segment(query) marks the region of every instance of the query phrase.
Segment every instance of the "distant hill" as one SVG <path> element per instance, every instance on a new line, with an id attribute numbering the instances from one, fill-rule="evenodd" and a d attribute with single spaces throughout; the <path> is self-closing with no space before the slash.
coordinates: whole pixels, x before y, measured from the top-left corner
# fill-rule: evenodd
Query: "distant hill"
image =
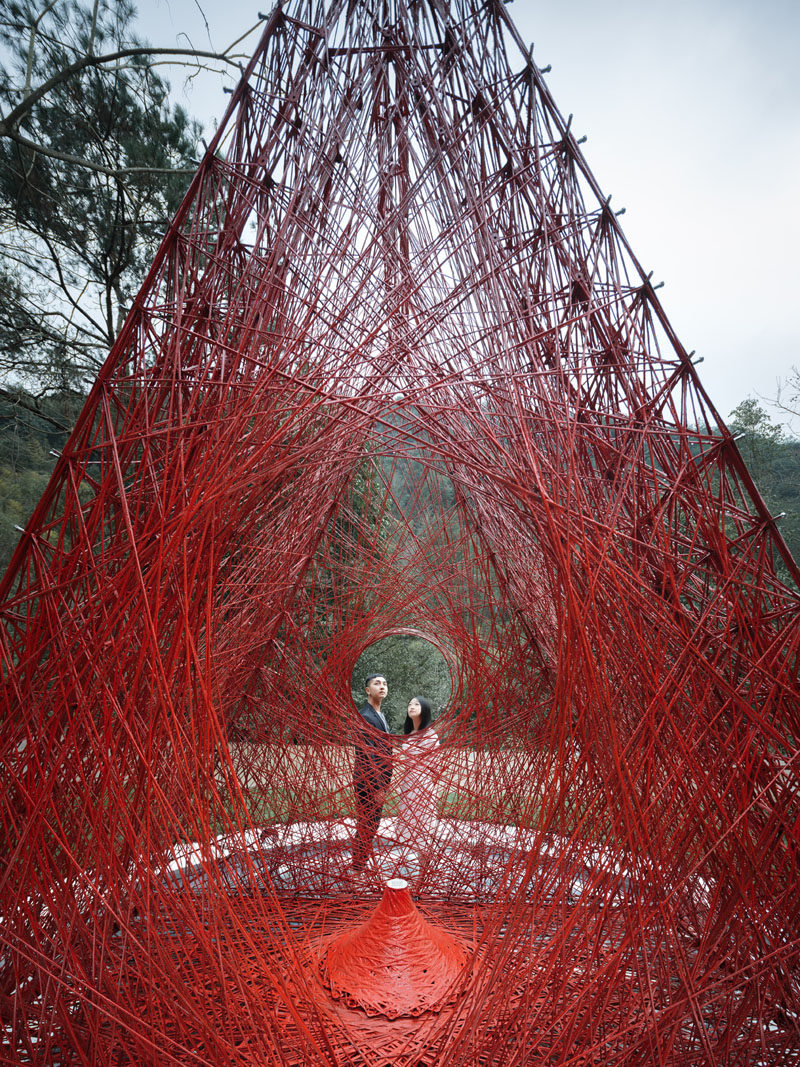
<path id="1" fill-rule="evenodd" d="M 57 459 L 86 398 L 73 392 L 39 398 L 21 390 L 0 391 L 0 571 L 5 571 L 19 537 L 18 527 L 24 527 L 44 490 Z M 800 441 L 786 436 L 755 401 L 745 400 L 730 414 L 729 425 L 733 432 L 742 434 L 737 444 L 773 516 L 783 514 L 778 526 L 795 559 L 800 561 Z M 389 463 L 386 470 L 401 507 L 405 505 L 413 491 L 414 462 L 410 462 L 392 471 Z M 453 504 L 452 487 L 445 475 L 428 479 L 436 488 L 437 499 L 429 501 L 431 507 L 449 507 Z"/>

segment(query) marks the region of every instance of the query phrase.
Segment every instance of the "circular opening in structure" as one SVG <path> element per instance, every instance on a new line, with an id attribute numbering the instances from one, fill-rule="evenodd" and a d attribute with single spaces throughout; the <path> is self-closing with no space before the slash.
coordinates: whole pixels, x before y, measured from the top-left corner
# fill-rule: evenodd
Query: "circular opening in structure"
<path id="1" fill-rule="evenodd" d="M 388 692 L 381 708 L 393 733 L 402 734 L 409 701 L 414 697 L 423 696 L 431 703 L 433 721 L 437 719 L 449 703 L 452 689 L 452 676 L 449 662 L 440 648 L 431 641 L 415 633 L 395 633 L 376 640 L 363 651 L 356 662 L 351 678 L 352 698 L 359 708 L 366 702 L 365 679 L 371 675 L 381 674 L 387 680 Z"/>

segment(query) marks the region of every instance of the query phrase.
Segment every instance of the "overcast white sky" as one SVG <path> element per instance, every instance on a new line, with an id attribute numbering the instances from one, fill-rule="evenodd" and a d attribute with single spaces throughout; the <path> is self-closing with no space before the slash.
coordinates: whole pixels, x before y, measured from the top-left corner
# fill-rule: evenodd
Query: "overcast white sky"
<path id="1" fill-rule="evenodd" d="M 573 132 L 589 137 L 583 149 L 597 179 L 617 210 L 624 205 L 623 227 L 643 267 L 665 282 L 661 300 L 686 348 L 705 358 L 699 374 L 723 419 L 746 396 L 774 398 L 780 381 L 800 362 L 800 0 L 661 0 L 515 0 L 508 9 L 540 66 L 553 65 L 546 79 L 562 113 L 574 113 Z M 273 0 L 140 0 L 139 33 L 158 45 L 186 45 L 186 33 L 195 47 L 222 49 L 271 9 Z M 186 83 L 171 75 L 177 98 L 212 131 L 228 101 L 217 78 Z M 254 33 L 244 47 L 250 52 L 258 39 Z"/>

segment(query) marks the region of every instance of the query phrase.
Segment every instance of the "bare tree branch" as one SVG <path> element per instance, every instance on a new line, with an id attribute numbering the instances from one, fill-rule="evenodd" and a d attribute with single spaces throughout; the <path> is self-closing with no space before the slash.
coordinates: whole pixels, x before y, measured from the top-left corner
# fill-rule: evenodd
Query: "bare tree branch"
<path id="1" fill-rule="evenodd" d="M 795 365 L 789 376 L 778 384 L 777 395 L 771 402 L 773 406 L 796 418 L 800 416 L 800 369 Z"/>
<path id="2" fill-rule="evenodd" d="M 90 161 L 43 145 L 16 132 L 4 132 L 0 128 L 0 136 L 4 136 L 22 146 L 30 149 L 44 156 L 73 164 L 113 178 L 139 173 L 150 174 L 181 174 L 190 175 L 194 173 L 194 169 L 160 168 L 150 167 L 108 168 Z"/>
<path id="3" fill-rule="evenodd" d="M 21 408 L 35 415 L 39 418 L 49 423 L 56 428 L 67 433 L 71 431 L 72 427 L 58 420 L 44 412 L 35 404 L 31 400 L 27 395 L 20 392 L 9 390 L 0 385 L 0 398 L 4 399 L 13 405 Z"/>
<path id="4" fill-rule="evenodd" d="M 23 91 L 23 95 L 26 99 L 30 93 L 30 86 L 33 68 L 34 48 L 39 25 L 44 18 L 55 6 L 58 0 L 52 0 L 42 11 L 32 24 L 30 28 L 28 51 L 26 66 L 26 72 L 25 85 Z"/>

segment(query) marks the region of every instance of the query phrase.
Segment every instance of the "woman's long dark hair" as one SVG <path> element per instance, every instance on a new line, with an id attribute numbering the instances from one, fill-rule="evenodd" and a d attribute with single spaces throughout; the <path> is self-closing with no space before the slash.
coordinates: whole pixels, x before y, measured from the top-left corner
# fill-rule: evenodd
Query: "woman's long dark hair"
<path id="1" fill-rule="evenodd" d="M 432 717 L 432 709 L 428 700 L 421 696 L 416 696 L 411 698 L 411 700 L 415 699 L 419 702 L 421 709 L 420 725 L 419 729 L 422 730 L 430 724 Z M 414 732 L 414 725 L 409 715 L 407 713 L 403 729 L 404 734 L 408 734 Z"/>

